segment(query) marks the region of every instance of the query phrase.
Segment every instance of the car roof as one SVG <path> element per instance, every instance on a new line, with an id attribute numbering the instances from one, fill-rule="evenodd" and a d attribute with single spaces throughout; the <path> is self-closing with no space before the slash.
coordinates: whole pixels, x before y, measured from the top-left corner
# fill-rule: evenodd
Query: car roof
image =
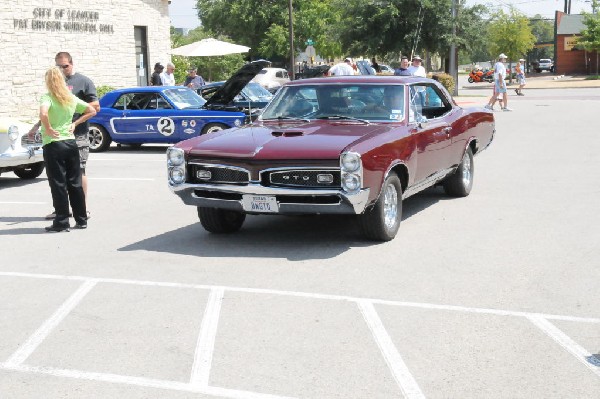
<path id="1" fill-rule="evenodd" d="M 291 86 L 313 84 L 339 84 L 344 83 L 348 84 L 369 83 L 373 83 L 380 84 L 384 83 L 391 84 L 407 84 L 421 82 L 430 82 L 433 80 L 427 78 L 407 76 L 379 75 L 357 75 L 355 76 L 343 76 L 323 77 L 297 80 L 287 83 L 286 86 Z"/>

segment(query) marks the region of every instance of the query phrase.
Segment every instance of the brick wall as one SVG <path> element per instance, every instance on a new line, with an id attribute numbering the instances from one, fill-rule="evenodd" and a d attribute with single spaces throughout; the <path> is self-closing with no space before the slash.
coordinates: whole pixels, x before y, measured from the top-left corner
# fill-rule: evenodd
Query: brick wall
<path id="1" fill-rule="evenodd" d="M 555 73 L 569 75 L 579 75 L 596 74 L 596 64 L 597 60 L 595 52 L 587 52 L 583 50 L 565 49 L 565 38 L 569 38 L 574 35 L 557 35 L 557 41 L 555 63 Z M 586 62 L 586 55 L 587 57 L 587 65 Z"/>
<path id="2" fill-rule="evenodd" d="M 104 0 L 100 1 L 80 0 L 48 0 L 36 2 L 29 0 L 12 0 L 9 7 L 4 7 L 0 15 L 0 67 L 3 72 L 3 82 L 0 86 L 0 116 L 12 116 L 24 119 L 37 119 L 39 97 L 45 92 L 44 75 L 46 69 L 54 64 L 54 55 L 60 51 L 68 51 L 73 57 L 74 69 L 90 77 L 97 86 L 104 85 L 124 87 L 137 85 L 136 55 L 134 35 L 134 26 L 147 26 L 149 60 L 145 60 L 146 68 L 150 65 L 150 73 L 155 62 L 167 62 L 170 57 L 170 23 L 167 0 Z"/>

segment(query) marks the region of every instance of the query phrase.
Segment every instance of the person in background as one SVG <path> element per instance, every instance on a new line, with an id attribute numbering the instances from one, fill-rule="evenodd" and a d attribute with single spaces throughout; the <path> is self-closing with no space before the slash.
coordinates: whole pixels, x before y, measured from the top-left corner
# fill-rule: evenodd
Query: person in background
<path id="1" fill-rule="evenodd" d="M 175 86 L 175 79 L 174 74 L 175 68 L 174 64 L 170 63 L 166 63 L 166 71 L 165 71 L 160 74 L 161 82 L 163 86 Z"/>
<path id="2" fill-rule="evenodd" d="M 371 65 L 375 72 L 377 73 L 381 73 L 381 69 L 375 57 L 374 56 L 371 60 Z"/>
<path id="3" fill-rule="evenodd" d="M 188 69 L 188 75 L 184 83 L 184 86 L 188 87 L 194 90 L 196 90 L 205 85 L 205 82 L 202 76 L 198 75 L 197 72 L 196 68 L 192 67 Z"/>
<path id="4" fill-rule="evenodd" d="M 422 65 L 422 60 L 419 55 L 415 55 L 412 59 L 412 64 L 408 68 L 408 70 L 412 76 L 425 77 L 426 77 L 426 73 L 425 69 Z"/>
<path id="5" fill-rule="evenodd" d="M 519 86 L 519 88 L 515 89 L 516 94 L 520 96 L 525 96 L 523 95 L 522 90 L 526 83 L 525 80 L 525 76 L 524 67 L 521 63 L 526 61 L 524 59 L 520 59 L 515 66 L 516 76 Z"/>
<path id="6" fill-rule="evenodd" d="M 162 84 L 161 78 L 160 75 L 163 71 L 164 70 L 164 66 L 158 62 L 158 63 L 155 64 L 153 73 L 152 73 L 150 81 L 150 85 L 153 86 L 161 86 Z"/>
<path id="7" fill-rule="evenodd" d="M 329 74 L 332 76 L 338 76 L 353 75 L 355 74 L 354 70 L 352 66 L 352 59 L 350 58 L 345 58 L 344 61 L 335 65 L 329 69 Z"/>
<path id="8" fill-rule="evenodd" d="M 45 75 L 45 81 L 48 91 L 40 100 L 40 117 L 43 146 L 43 155 L 55 210 L 55 215 L 52 225 L 44 229 L 49 232 L 69 231 L 69 203 L 71 206 L 76 223 L 74 228 L 81 229 L 87 228 L 87 217 L 85 196 L 82 184 L 82 176 L 80 168 L 80 156 L 74 133 L 76 127 L 81 125 L 96 114 L 94 107 L 90 104 L 72 94 L 66 86 L 61 64 L 48 69 Z M 75 112 L 79 116 L 74 120 Z"/>
<path id="9" fill-rule="evenodd" d="M 408 68 L 409 68 L 409 64 L 408 57 L 402 55 L 400 67 L 395 70 L 394 75 L 399 76 L 412 76 Z"/>
<path id="10" fill-rule="evenodd" d="M 503 53 L 499 55 L 498 60 L 494 66 L 494 92 L 490 98 L 488 103 L 484 108 L 492 110 L 494 105 L 497 100 L 497 95 L 502 95 L 501 109 L 504 111 L 511 111 L 513 110 L 507 107 L 507 91 L 505 77 L 506 79 L 506 68 L 503 63 L 506 62 L 507 56 Z"/>

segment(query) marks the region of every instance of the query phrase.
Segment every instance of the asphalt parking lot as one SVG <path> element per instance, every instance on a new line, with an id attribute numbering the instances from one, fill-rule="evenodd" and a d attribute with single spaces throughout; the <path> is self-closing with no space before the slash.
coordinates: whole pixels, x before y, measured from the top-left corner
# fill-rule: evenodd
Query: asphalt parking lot
<path id="1" fill-rule="evenodd" d="M 363 241 L 350 218 L 251 216 L 238 234 L 221 236 L 207 234 L 197 221 L 195 209 L 184 205 L 166 187 L 164 147 L 117 148 L 91 155 L 89 163 L 89 229 L 67 233 L 45 233 L 43 216 L 51 211 L 51 197 L 45 177 L 27 183 L 10 174 L 0 176 L 0 398 L 511 398 L 597 398 L 600 391 L 600 308 L 599 281 L 600 204 L 597 117 L 600 95 L 597 89 L 527 90 L 524 98 L 510 97 L 511 112 L 497 112 L 497 137 L 491 147 L 475 159 L 475 186 L 469 198 L 450 199 L 439 189 L 431 189 L 405 201 L 401 230 L 395 240 L 382 244 Z M 465 106 L 484 104 L 487 98 L 468 91 L 458 100 Z"/>

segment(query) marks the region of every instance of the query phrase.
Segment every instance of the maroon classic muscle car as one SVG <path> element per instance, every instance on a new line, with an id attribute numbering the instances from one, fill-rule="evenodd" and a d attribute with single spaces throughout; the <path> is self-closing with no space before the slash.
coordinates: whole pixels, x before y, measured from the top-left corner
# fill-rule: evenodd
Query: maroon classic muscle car
<path id="1" fill-rule="evenodd" d="M 432 79 L 388 76 L 347 76 L 343 77 L 297 80 L 286 84 L 271 101 L 255 124 L 220 131 L 181 142 L 167 150 L 168 182 L 171 189 L 186 204 L 196 206 L 201 224 L 211 233 L 231 233 L 240 229 L 247 214 L 354 214 L 363 235 L 368 239 L 386 241 L 394 238 L 401 222 L 402 200 L 435 184 L 441 184 L 449 196 L 466 197 L 472 189 L 474 168 L 473 156 L 486 148 L 495 136 L 494 114 L 482 108 L 463 108 L 457 105 L 442 85 Z"/>

